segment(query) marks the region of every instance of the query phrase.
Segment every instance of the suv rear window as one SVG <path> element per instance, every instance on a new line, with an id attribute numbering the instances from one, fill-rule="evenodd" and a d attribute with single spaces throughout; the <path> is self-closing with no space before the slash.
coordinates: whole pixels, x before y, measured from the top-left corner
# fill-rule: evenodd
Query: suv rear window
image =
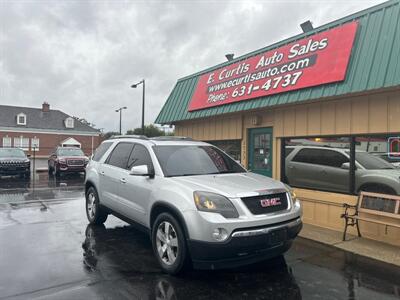
<path id="1" fill-rule="evenodd" d="M 349 162 L 349 158 L 343 154 L 339 152 L 327 149 L 314 149 L 302 149 L 297 153 L 293 159 L 293 161 L 298 162 L 313 164 L 321 165 L 340 168 L 343 163 Z"/>

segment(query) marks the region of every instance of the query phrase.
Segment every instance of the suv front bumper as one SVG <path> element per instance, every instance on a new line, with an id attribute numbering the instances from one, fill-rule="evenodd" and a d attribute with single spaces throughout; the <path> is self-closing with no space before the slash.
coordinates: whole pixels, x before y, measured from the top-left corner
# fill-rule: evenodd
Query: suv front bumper
<path id="1" fill-rule="evenodd" d="M 298 234 L 302 227 L 302 222 L 300 218 L 268 226 L 253 228 L 244 228 L 235 230 L 227 241 L 222 243 L 215 243 L 192 240 L 188 240 L 188 245 L 193 263 L 194 267 L 200 269 L 211 269 L 230 268 L 253 263 L 281 255 L 289 249 L 293 240 Z"/>

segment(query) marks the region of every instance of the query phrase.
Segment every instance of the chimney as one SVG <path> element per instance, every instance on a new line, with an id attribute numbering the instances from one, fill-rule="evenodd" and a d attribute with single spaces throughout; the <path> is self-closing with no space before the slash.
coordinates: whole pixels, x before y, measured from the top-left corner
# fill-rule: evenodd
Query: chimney
<path id="1" fill-rule="evenodd" d="M 49 103 L 45 102 L 43 102 L 42 107 L 42 112 L 48 112 L 50 111 L 50 107 Z"/>

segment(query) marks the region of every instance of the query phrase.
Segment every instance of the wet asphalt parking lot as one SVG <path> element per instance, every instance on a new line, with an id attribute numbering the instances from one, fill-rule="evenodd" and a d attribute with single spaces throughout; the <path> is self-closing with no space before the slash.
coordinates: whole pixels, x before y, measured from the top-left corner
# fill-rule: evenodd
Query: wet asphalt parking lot
<path id="1" fill-rule="evenodd" d="M 400 299 L 400 268 L 372 260 L 298 237 L 293 246 L 284 256 L 250 266 L 235 269 L 215 271 L 201 271 L 191 270 L 176 278 L 162 273 L 152 253 L 151 245 L 147 236 L 126 223 L 114 217 L 109 217 L 104 226 L 97 227 L 88 225 L 84 209 L 83 175 L 64 176 L 59 179 L 50 177 L 46 174 L 36 174 L 35 178 L 28 182 L 13 178 L 0 178 L 0 299 L 370 299 Z"/>

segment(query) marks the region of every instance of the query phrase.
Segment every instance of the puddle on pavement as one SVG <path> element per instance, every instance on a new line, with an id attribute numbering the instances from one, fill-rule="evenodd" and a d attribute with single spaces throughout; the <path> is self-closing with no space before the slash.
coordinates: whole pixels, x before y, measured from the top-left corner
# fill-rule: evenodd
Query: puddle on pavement
<path id="1" fill-rule="evenodd" d="M 75 198 L 84 196 L 84 176 L 81 174 L 69 174 L 63 175 L 59 178 L 52 176 L 50 176 L 46 173 L 37 174 L 30 180 L 23 179 L 16 177 L 0 177 L 0 203 L 21 203 L 29 201 L 38 200 L 62 199 L 67 198 Z"/>

